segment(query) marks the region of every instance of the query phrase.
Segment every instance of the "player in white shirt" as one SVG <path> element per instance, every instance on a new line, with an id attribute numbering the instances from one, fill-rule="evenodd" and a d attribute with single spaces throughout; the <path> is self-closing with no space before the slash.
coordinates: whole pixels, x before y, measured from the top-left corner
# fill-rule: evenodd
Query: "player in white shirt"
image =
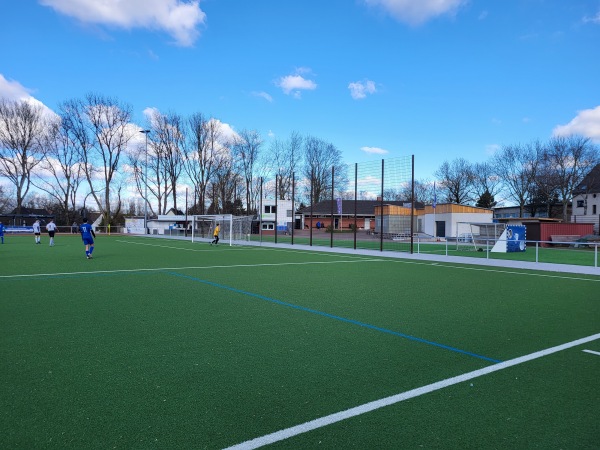
<path id="1" fill-rule="evenodd" d="M 41 244 L 41 239 L 40 235 L 41 231 L 40 223 L 39 219 L 35 221 L 33 225 L 33 230 L 35 238 L 35 243 L 37 244 Z"/>
<path id="2" fill-rule="evenodd" d="M 50 242 L 49 246 L 54 246 L 54 237 L 56 230 L 56 224 L 55 224 L 53 219 L 51 219 L 49 223 L 46 226 L 46 230 L 48 231 L 49 235 Z"/>

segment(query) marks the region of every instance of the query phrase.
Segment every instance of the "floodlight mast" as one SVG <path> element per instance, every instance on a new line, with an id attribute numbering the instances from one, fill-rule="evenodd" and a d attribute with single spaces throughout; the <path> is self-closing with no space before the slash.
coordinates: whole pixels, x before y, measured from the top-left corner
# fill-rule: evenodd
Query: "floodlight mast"
<path id="1" fill-rule="evenodd" d="M 144 213 L 144 226 L 145 234 L 149 234 L 147 224 L 147 209 L 148 201 L 147 197 L 148 187 L 147 177 L 148 159 L 148 134 L 152 131 L 147 129 L 145 130 L 140 130 L 140 134 L 141 133 L 145 134 L 145 160 L 144 181 L 145 187 L 144 202 L 145 206 Z"/>

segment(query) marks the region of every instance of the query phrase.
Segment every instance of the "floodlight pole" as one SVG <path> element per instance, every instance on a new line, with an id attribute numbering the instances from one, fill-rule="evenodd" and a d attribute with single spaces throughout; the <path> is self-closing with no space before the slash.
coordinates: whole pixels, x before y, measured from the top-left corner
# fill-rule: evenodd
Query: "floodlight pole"
<path id="1" fill-rule="evenodd" d="M 147 179 L 148 161 L 148 135 L 151 130 L 140 130 L 141 133 L 145 134 L 145 169 L 144 178 L 145 190 L 144 199 L 145 203 L 144 218 L 144 226 L 145 234 L 148 234 L 147 219 L 147 209 L 148 201 L 147 197 L 148 185 Z"/>

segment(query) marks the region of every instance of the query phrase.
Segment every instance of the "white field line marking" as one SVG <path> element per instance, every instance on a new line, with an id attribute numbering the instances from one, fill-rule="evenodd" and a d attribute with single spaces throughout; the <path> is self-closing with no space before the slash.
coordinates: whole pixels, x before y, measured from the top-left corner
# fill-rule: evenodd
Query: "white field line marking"
<path id="1" fill-rule="evenodd" d="M 537 273 L 531 273 L 531 271 L 535 271 L 537 269 L 521 269 L 526 272 L 520 272 L 509 270 L 504 270 L 472 267 L 468 267 L 459 265 L 447 264 L 440 262 L 430 263 L 432 262 L 418 262 L 403 260 L 390 260 L 397 263 L 405 264 L 428 265 L 435 265 L 439 267 L 467 270 L 506 274 L 539 277 L 585 281 L 600 282 L 600 278 L 588 278 L 572 277 L 561 275 L 552 275 Z"/>
<path id="2" fill-rule="evenodd" d="M 516 275 L 538 277 L 561 279 L 584 281 L 600 282 L 600 278 L 589 278 L 573 277 L 562 275 L 551 275 L 539 273 L 530 273 L 536 269 L 522 269 L 526 272 L 520 272 L 509 270 L 492 269 L 477 267 L 468 267 L 460 265 L 447 264 L 443 262 L 425 262 L 397 259 L 382 256 L 380 261 L 386 261 L 404 264 L 434 266 L 466 270 L 480 271 L 484 272 L 509 274 Z M 238 249 L 254 249 L 275 250 L 281 252 L 291 252 L 304 254 L 313 252 L 306 250 L 293 250 L 262 247 L 243 246 Z M 118 240 L 120 242 L 134 244 L 168 248 L 182 250 L 203 252 L 208 250 L 200 250 L 175 247 Z M 340 254 L 333 252 L 324 252 L 319 254 L 342 257 L 353 258 L 363 261 L 375 261 L 372 259 L 361 259 L 366 257 L 362 257 L 351 255 Z M 230 266 L 233 267 L 240 267 L 238 266 Z"/>
<path id="3" fill-rule="evenodd" d="M 585 349 L 585 350 L 582 351 L 585 352 L 592 354 L 597 355 L 599 355 L 600 357 L 600 352 L 589 350 Z"/>
<path id="4" fill-rule="evenodd" d="M 600 333 L 593 335 L 564 344 L 543 350 L 457 376 L 385 398 L 371 402 L 285 429 L 228 447 L 224 450 L 249 450 L 284 440 L 291 437 L 360 415 L 413 398 L 466 381 L 514 366 L 539 358 L 595 340 L 600 339 Z"/>
<path id="5" fill-rule="evenodd" d="M 275 266 L 292 266 L 322 264 L 342 264 L 366 262 L 382 262 L 382 259 L 362 259 L 360 260 L 328 261 L 304 262 L 272 263 L 252 264 L 226 265 L 198 266 L 171 267 L 159 268 L 120 269 L 112 270 L 85 271 L 75 272 L 51 273 L 28 274 L 0 275 L 0 279 L 19 278 L 28 278 L 44 276 L 57 276 L 91 274 L 105 274 L 126 273 L 149 272 L 184 270 L 192 269 L 196 270 L 211 269 L 244 268 Z"/>
<path id="6" fill-rule="evenodd" d="M 199 252 L 218 251 L 214 249 L 194 249 L 188 248 L 146 243 L 121 240 L 115 240 L 118 242 L 130 244 L 164 248 L 187 251 Z M 276 250 L 282 252 L 307 254 L 311 253 L 314 254 L 315 252 L 300 250 L 277 249 L 268 247 L 258 247 L 252 246 L 240 245 L 238 246 L 233 246 L 230 250 L 245 250 L 249 249 L 256 250 Z M 356 255 L 350 255 L 326 252 L 318 253 L 323 255 L 356 259 L 363 259 L 371 257 Z"/>

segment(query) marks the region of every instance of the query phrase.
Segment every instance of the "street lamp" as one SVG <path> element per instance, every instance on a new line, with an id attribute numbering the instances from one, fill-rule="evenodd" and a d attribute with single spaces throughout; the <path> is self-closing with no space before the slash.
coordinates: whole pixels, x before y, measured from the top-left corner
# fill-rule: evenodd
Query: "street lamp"
<path id="1" fill-rule="evenodd" d="M 147 178 L 148 156 L 148 134 L 151 131 L 146 129 L 147 130 L 140 130 L 141 133 L 145 134 L 145 170 L 144 174 L 145 190 L 144 201 L 145 199 L 144 223 L 145 234 L 148 234 L 147 219 L 147 208 L 148 202 L 147 193 L 148 185 Z"/>

